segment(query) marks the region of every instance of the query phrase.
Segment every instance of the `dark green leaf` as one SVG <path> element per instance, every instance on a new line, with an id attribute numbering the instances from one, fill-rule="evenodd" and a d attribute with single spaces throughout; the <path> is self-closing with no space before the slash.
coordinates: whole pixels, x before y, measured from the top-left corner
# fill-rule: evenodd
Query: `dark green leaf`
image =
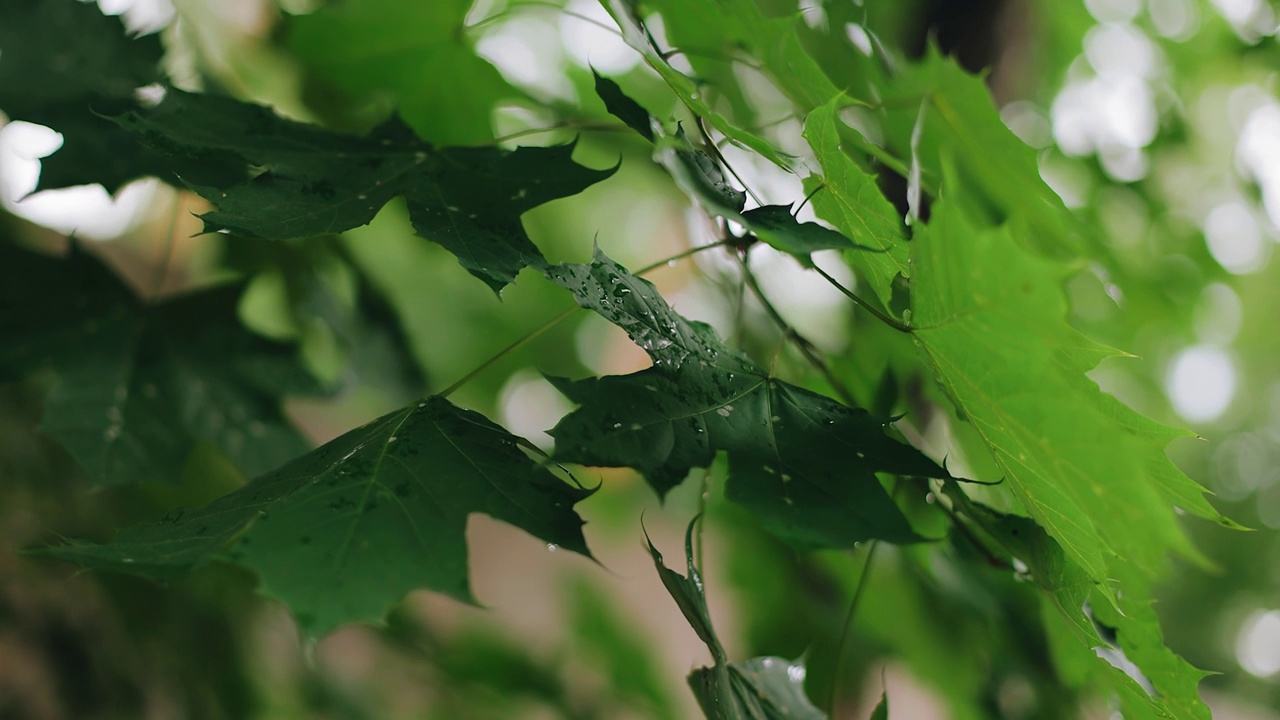
<path id="1" fill-rule="evenodd" d="M 720 163 L 705 151 L 692 145 L 681 128 L 674 137 L 662 138 L 658 144 L 657 159 L 670 173 L 680 187 L 711 213 L 736 218 L 745 205 L 746 193 L 737 189 L 730 184 Z"/>
<path id="2" fill-rule="evenodd" d="M 882 693 L 882 697 L 871 715 L 870 720 L 888 720 L 889 706 L 887 695 L 887 693 Z"/>
<path id="3" fill-rule="evenodd" d="M 254 336 L 240 325 L 236 312 L 241 287 L 233 286 L 198 292 L 150 306 L 144 304 L 100 262 L 75 248 L 67 259 L 55 259 L 0 242 L 0 379 L 17 379 L 42 369 L 51 369 L 57 382 L 45 402 L 43 429 L 66 447 L 95 481 L 108 484 L 150 480 L 176 481 L 195 444 L 210 441 L 251 476 L 273 468 L 307 449 L 305 441 L 284 417 L 280 407 L 282 393 L 318 393 L 319 388 L 297 361 L 294 348 Z"/>
<path id="4" fill-rule="evenodd" d="M 655 140 L 653 128 L 653 118 L 641 105 L 625 94 L 617 83 L 612 80 L 601 75 L 593 69 L 593 75 L 595 83 L 595 91 L 604 103 L 608 112 L 621 120 L 628 126 L 651 142 Z"/>
<path id="5" fill-rule="evenodd" d="M 42 161 L 39 189 L 99 183 L 112 193 L 127 181 L 146 175 L 167 173 L 173 166 L 163 155 L 141 146 L 131 136 L 97 115 L 123 112 L 135 106 L 136 89 L 163 81 L 160 66 L 163 49 L 158 35 L 129 38 L 120 19 L 102 14 L 96 3 L 73 0 L 7 0 L 0 6 L 0 109 L 11 118 L 53 127 L 64 136 L 62 148 Z"/>
<path id="6" fill-rule="evenodd" d="M 876 477 L 877 472 L 944 478 L 947 473 L 911 447 L 890 439 L 883 431 L 889 422 L 774 378 L 720 341 L 708 325 L 683 319 L 666 304 L 651 283 L 630 274 L 598 251 L 593 264 L 553 266 L 550 277 L 574 294 L 576 300 L 625 330 L 652 358 L 655 366 L 631 375 L 582 380 L 552 379 L 559 389 L 582 406 L 552 429 L 558 459 L 590 465 L 627 466 L 641 471 L 660 495 L 681 482 L 692 467 L 708 467 L 717 451 L 728 451 L 730 467 L 727 496 L 749 508 L 768 529 L 798 546 L 844 547 L 873 536 L 899 543 L 920 540 Z"/>
<path id="7" fill-rule="evenodd" d="M 714 666 L 695 669 L 687 680 L 706 717 L 710 720 L 821 720 L 826 716 L 811 704 L 803 689 L 804 669 L 801 664 L 774 657 L 761 657 L 738 663 L 729 663 L 714 631 L 706 602 L 704 586 L 693 557 L 693 533 L 699 518 L 695 518 L 687 527 L 685 541 L 687 577 L 665 567 L 661 553 L 648 541 L 649 549 L 663 584 L 697 634 L 711 651 Z"/>
<path id="8" fill-rule="evenodd" d="M 425 587 L 471 603 L 465 536 L 468 515 L 477 511 L 519 527 L 549 543 L 588 555 L 575 505 L 591 492 L 569 486 L 532 461 L 519 447 L 523 441 L 475 412 L 458 408 L 441 397 L 430 397 L 352 431 L 200 509 L 174 511 L 159 522 L 127 529 L 106 545 L 74 543 L 45 552 L 96 569 L 124 571 L 156 578 L 172 577 L 211 560 L 228 560 L 258 572 L 263 591 L 288 603 L 307 632 L 318 636 L 345 622 L 378 620 L 405 592 Z"/>
<path id="9" fill-rule="evenodd" d="M 525 147 L 512 152 L 496 148 L 435 148 L 417 139 L 409 129 L 395 118 L 365 137 L 345 135 L 279 118 L 268 108 L 207 95 L 195 95 L 171 89 L 158 107 L 120 116 L 120 125 L 140 135 L 147 143 L 187 160 L 188 173 L 182 178 L 218 208 L 203 216 L 207 231 L 226 231 L 249 237 L 281 239 L 339 232 L 369 223 L 387 201 L 404 195 L 416 232 L 453 252 L 466 269 L 498 292 L 526 266 L 545 267 L 544 259 L 525 233 L 519 216 L 545 202 L 577 193 L 612 174 L 613 170 L 594 171 L 571 161 L 573 146 Z M 201 176 L 201 164 L 207 156 L 240 161 L 244 180 L 215 187 Z M 249 180 L 250 169 L 261 171 Z"/>
<path id="10" fill-rule="evenodd" d="M 830 249 L 843 250 L 853 249 L 874 250 L 861 246 L 857 246 L 842 234 L 813 222 L 800 223 L 792 213 L 790 205 L 769 205 L 755 208 L 742 213 L 742 218 L 749 229 L 758 237 L 773 247 L 794 256 L 808 267 L 812 267 L 811 253 L 820 250 Z"/>

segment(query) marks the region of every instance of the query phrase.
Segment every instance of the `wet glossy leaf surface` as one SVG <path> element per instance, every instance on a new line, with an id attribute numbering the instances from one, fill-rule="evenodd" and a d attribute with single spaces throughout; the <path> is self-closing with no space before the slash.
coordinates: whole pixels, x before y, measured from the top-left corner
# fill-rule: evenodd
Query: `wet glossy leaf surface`
<path id="1" fill-rule="evenodd" d="M 699 637 L 708 646 L 714 661 L 713 666 L 695 669 L 688 677 L 689 684 L 707 720 L 822 720 L 826 716 L 811 704 L 804 691 L 804 665 L 775 657 L 759 657 L 740 662 L 729 662 L 715 633 L 707 606 L 704 586 L 693 556 L 693 531 L 699 519 L 695 518 L 688 527 L 685 540 L 687 577 L 665 567 L 661 553 L 649 542 L 648 547 L 663 584 Z"/>
<path id="2" fill-rule="evenodd" d="M 158 579 L 170 578 L 215 559 L 251 568 L 260 578 L 262 591 L 288 603 L 306 632 L 317 637 L 344 623 L 377 620 L 409 590 L 427 588 L 471 603 L 465 535 L 468 514 L 478 512 L 508 522 L 551 544 L 588 555 L 574 504 L 591 493 L 568 485 L 530 460 L 517 444 L 523 441 L 475 412 L 456 407 L 442 398 L 432 397 L 359 427 L 204 507 L 174 510 L 160 522 L 125 529 L 108 545 L 73 543 L 46 552 L 90 568 L 128 572 Z"/>
<path id="3" fill-rule="evenodd" d="M 653 359 L 653 367 L 635 374 L 574 381 L 553 378 L 555 385 L 582 407 L 562 420 L 552 431 L 558 459 L 590 465 L 625 466 L 638 469 L 661 495 L 682 481 L 692 468 L 709 466 L 717 451 L 728 451 L 730 466 L 727 496 L 749 508 L 770 531 L 798 546 L 842 547 L 872 537 L 907 543 L 919 539 L 875 476 L 877 472 L 945 478 L 945 471 L 914 449 L 884 435 L 888 421 L 776 379 L 719 340 L 709 325 L 688 321 L 673 311 L 646 280 L 635 277 L 598 251 L 591 265 L 560 265 L 549 271 L 554 280 L 572 292 L 576 300 L 625 330 Z"/>
<path id="4" fill-rule="evenodd" d="M 508 151 L 496 148 L 433 148 L 395 118 L 363 137 L 341 134 L 280 118 L 266 107 L 171 89 L 157 108 L 122 115 L 117 121 L 151 145 L 185 160 L 183 180 L 218 208 L 202 217 L 207 230 L 264 239 L 282 239 L 340 232 L 369 223 L 387 201 L 403 195 L 416 233 L 447 248 L 467 270 L 498 292 L 526 266 L 545 267 L 545 260 L 525 233 L 519 216 L 544 202 L 575 194 L 610 175 L 612 170 L 592 170 L 572 162 L 572 145 Z M 218 185 L 205 176 L 204 157 L 217 157 L 224 166 L 239 164 L 243 176 L 235 183 Z"/>
<path id="5" fill-rule="evenodd" d="M 298 362 L 294 347 L 257 337 L 242 327 L 235 311 L 242 287 L 227 285 L 145 306 L 102 262 L 76 249 L 63 260 L 0 243 L 0 378 L 17 380 L 47 369 L 53 373 L 54 386 L 45 400 L 42 429 L 65 446 L 96 483 L 113 484 L 146 481 L 176 482 L 196 443 L 211 442 L 250 476 L 266 471 L 309 449 L 307 443 L 282 414 L 282 395 L 318 393 L 321 389 Z"/>

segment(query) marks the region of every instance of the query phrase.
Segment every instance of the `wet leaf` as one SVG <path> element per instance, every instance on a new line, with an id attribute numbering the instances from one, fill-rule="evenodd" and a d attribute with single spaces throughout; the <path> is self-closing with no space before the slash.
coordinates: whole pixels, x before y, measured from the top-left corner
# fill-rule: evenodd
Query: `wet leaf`
<path id="1" fill-rule="evenodd" d="M 771 205 L 754 208 L 742 213 L 742 218 L 749 229 L 758 237 L 776 249 L 794 255 L 805 267 L 812 267 L 811 254 L 816 251 L 830 249 L 842 250 L 855 249 L 854 243 L 840 233 L 813 222 L 799 222 L 792 213 L 790 205 Z M 867 250 L 872 249 L 857 245 L 857 249 Z"/>
<path id="2" fill-rule="evenodd" d="M 281 404 L 283 394 L 315 394 L 321 390 L 298 362 L 294 347 L 257 337 L 242 327 L 235 312 L 242 287 L 228 286 L 201 291 L 152 305 L 143 304 L 103 263 L 74 247 L 67 258 L 52 258 L 0 242 L 0 379 L 19 379 L 43 370 L 51 371 L 56 382 L 45 400 L 42 430 L 65 446 L 96 482 L 106 484 L 178 479 L 189 455 L 199 442 L 212 443 L 249 475 L 264 472 L 307 450 L 308 444 L 283 416 Z"/>
<path id="3" fill-rule="evenodd" d="M 804 665 L 773 657 L 758 657 L 742 662 L 730 663 L 714 631 L 706 602 L 704 586 L 693 557 L 693 533 L 698 517 L 687 527 L 685 543 L 688 576 L 684 576 L 666 567 L 660 552 L 648 541 L 648 546 L 662 582 L 696 632 L 712 653 L 714 666 L 698 668 L 689 675 L 688 683 L 708 720 L 823 720 L 826 716 L 813 706 L 803 691 Z"/>
<path id="4" fill-rule="evenodd" d="M 207 95 L 193 95 L 172 88 L 158 107 L 119 116 L 118 122 L 150 144 L 187 161 L 182 179 L 218 208 L 202 216 L 207 231 L 229 232 L 252 238 L 282 239 L 340 232 L 369 223 L 386 202 L 403 195 L 416 232 L 454 253 L 465 268 L 498 292 L 525 267 L 545 268 L 545 260 L 526 234 L 519 218 L 525 211 L 552 200 L 575 194 L 612 174 L 613 170 L 590 170 L 571 161 L 573 146 L 523 147 L 513 152 L 491 147 L 437 149 L 420 140 L 396 118 L 361 138 L 279 118 L 269 108 Z M 241 164 L 242 180 L 229 184 L 210 185 L 200 166 L 206 156 Z"/>
<path id="5" fill-rule="evenodd" d="M 431 397 L 357 428 L 202 508 L 174 510 L 161 521 L 126 529 L 108 544 L 71 543 L 44 552 L 94 569 L 120 571 L 160 579 L 171 578 L 212 560 L 229 561 L 257 572 L 263 592 L 287 602 L 308 634 L 319 636 L 344 623 L 379 620 L 408 591 L 424 587 L 471 603 L 465 534 L 468 515 L 476 511 L 507 522 L 560 547 L 588 555 L 579 518 L 571 507 L 591 493 L 566 484 L 528 458 L 517 444 L 525 442 L 475 412 L 456 407 L 441 397 Z"/>
<path id="6" fill-rule="evenodd" d="M 576 300 L 620 327 L 653 358 L 653 367 L 635 374 L 573 381 L 553 377 L 552 382 L 580 407 L 553 428 L 557 459 L 589 465 L 634 467 L 663 496 L 695 467 L 708 467 L 719 450 L 729 453 L 728 497 L 748 508 L 772 532 L 797 546 L 846 547 L 872 536 L 900 543 L 919 540 L 878 479 L 876 473 L 945 477 L 945 471 L 911 447 L 889 438 L 884 431 L 890 422 L 774 378 L 745 357 L 723 344 L 708 325 L 686 320 L 671 309 L 649 282 L 634 276 L 598 251 L 592 264 L 553 266 L 549 276 L 574 294 Z"/>

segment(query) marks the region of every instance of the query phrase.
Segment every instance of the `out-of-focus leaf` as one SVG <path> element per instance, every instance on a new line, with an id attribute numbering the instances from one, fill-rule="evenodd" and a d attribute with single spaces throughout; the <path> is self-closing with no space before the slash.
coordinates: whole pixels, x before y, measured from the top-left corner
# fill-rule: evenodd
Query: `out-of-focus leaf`
<path id="1" fill-rule="evenodd" d="M 875 177 L 858 166 L 842 148 L 839 130 L 839 100 L 835 99 L 816 109 L 806 117 L 804 134 L 822 167 L 822 178 L 811 178 L 806 184 L 814 194 L 812 200 L 816 212 L 857 244 L 881 251 L 873 253 L 861 252 L 847 254 L 848 261 L 864 275 L 878 298 L 887 307 L 891 299 L 893 281 L 899 275 L 906 277 L 910 275 L 908 251 L 901 217 L 877 187 Z"/>
<path id="2" fill-rule="evenodd" d="M 63 145 L 55 154 L 43 160 L 39 189 L 99 183 L 112 193 L 129 180 L 149 174 L 166 174 L 173 166 L 162 154 L 139 145 L 133 137 L 97 115 L 124 112 L 136 105 L 136 89 L 163 81 L 160 65 L 163 49 L 158 35 L 129 38 L 120 19 L 102 14 L 96 3 L 73 0 L 6 0 L 0 7 L 0 109 L 11 118 L 49 126 L 63 134 Z"/>
<path id="3" fill-rule="evenodd" d="M 468 515 L 477 511 L 512 524 L 549 543 L 588 555 L 579 517 L 571 507 L 591 493 L 566 484 L 528 458 L 518 445 L 526 443 L 481 415 L 434 396 L 359 427 L 202 508 L 173 510 L 161 521 L 124 530 L 108 544 L 72 543 L 43 552 L 95 569 L 122 571 L 160 579 L 174 577 L 210 560 L 226 560 L 257 572 L 264 592 L 288 603 L 308 633 L 319 636 L 346 622 L 380 620 L 389 607 L 412 589 L 427 588 L 471 603 L 465 534 Z"/>
<path id="4" fill-rule="evenodd" d="M 475 53 L 471 33 L 466 32 L 465 21 L 474 0 L 362 0 L 358 2 L 329 3 L 313 13 L 288 19 L 289 44 L 305 66 L 356 97 L 368 99 L 386 95 L 393 99 L 401 117 L 425 140 L 442 145 L 480 144 L 492 139 L 491 116 L 499 101 L 524 99 L 525 94 L 509 85 L 495 67 Z"/>
<path id="5" fill-rule="evenodd" d="M 882 697 L 871 715 L 870 720 L 888 720 L 889 706 L 887 694 L 882 692 Z"/>
<path id="6" fill-rule="evenodd" d="M 102 263 L 74 247 L 70 256 L 59 260 L 0 242 L 0 378 L 17 379 L 46 368 L 54 373 L 57 382 L 45 401 L 43 430 L 63 444 L 96 482 L 106 484 L 177 479 L 196 443 L 211 442 L 250 475 L 264 472 L 307 450 L 307 443 L 282 415 L 280 406 L 283 394 L 314 394 L 321 390 L 298 362 L 295 348 L 255 336 L 241 326 L 235 309 L 242 289 L 236 285 L 199 292 L 146 306 Z"/>
<path id="7" fill-rule="evenodd" d="M 624 93 L 616 82 L 601 75 L 593 69 L 593 74 L 596 93 L 604 103 L 608 112 L 624 122 L 629 127 L 651 142 L 655 141 L 652 116 L 638 103 Z"/>
<path id="8" fill-rule="evenodd" d="M 634 276 L 598 251 L 592 264 L 553 266 L 549 276 L 574 294 L 575 300 L 625 330 L 655 361 L 652 368 L 633 374 L 575 381 L 552 379 L 559 389 L 582 406 L 552 429 L 558 459 L 590 465 L 625 466 L 638 469 L 661 495 L 682 481 L 692 467 L 708 467 L 718 450 L 728 451 L 730 471 L 726 492 L 729 498 L 747 507 L 770 531 L 798 546 L 844 547 L 873 536 L 899 543 L 920 540 L 876 477 L 878 472 L 929 477 L 947 477 L 946 472 L 916 450 L 884 434 L 888 421 L 778 380 L 721 342 L 708 325 L 686 320 L 671 309 L 648 281 Z"/>
<path id="9" fill-rule="evenodd" d="M 707 607 L 703 583 L 693 557 L 693 531 L 699 519 L 695 518 L 687 528 L 685 543 L 688 576 L 684 576 L 666 567 L 660 552 L 649 542 L 649 549 L 663 584 L 697 634 L 712 652 L 714 666 L 695 669 L 688 677 L 689 685 L 708 720 L 823 720 L 826 716 L 813 706 L 803 690 L 804 670 L 803 665 L 772 657 L 761 657 L 730 664 L 715 634 Z"/>
<path id="10" fill-rule="evenodd" d="M 573 146 L 525 147 L 512 152 L 496 148 L 435 148 L 417 138 L 395 118 L 365 137 L 340 134 L 280 118 L 265 107 L 207 95 L 194 95 L 171 88 L 157 108 L 123 114 L 117 121 L 152 145 L 185 160 L 183 180 L 218 208 L 202 216 L 206 229 L 266 239 L 281 239 L 339 232 L 369 223 L 387 201 L 404 195 L 416 232 L 450 250 L 467 270 L 498 292 L 526 266 L 545 267 L 545 260 L 526 234 L 519 218 L 525 211 L 549 201 L 575 194 L 612 174 L 613 170 L 593 171 L 571 161 Z M 215 187 L 201 176 L 201 161 L 208 156 L 240 162 L 244 180 Z M 250 179 L 250 169 L 261 169 Z"/>

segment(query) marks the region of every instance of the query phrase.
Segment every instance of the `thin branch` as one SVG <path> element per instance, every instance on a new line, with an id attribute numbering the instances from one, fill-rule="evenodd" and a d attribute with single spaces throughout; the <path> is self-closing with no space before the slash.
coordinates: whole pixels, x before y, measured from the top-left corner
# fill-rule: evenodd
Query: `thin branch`
<path id="1" fill-rule="evenodd" d="M 561 5 L 550 2 L 542 2 L 534 0 L 526 0 L 503 11 L 480 20 L 471 25 L 464 27 L 464 31 L 469 32 L 480 29 L 495 22 L 499 21 L 517 10 L 526 8 L 533 9 L 553 9 L 565 15 L 593 25 L 622 39 L 622 33 L 615 27 L 610 26 L 596 19 L 565 8 Z"/>
<path id="2" fill-rule="evenodd" d="M 172 207 L 166 231 L 165 243 L 159 263 L 155 270 L 148 293 L 150 301 L 156 300 L 166 280 L 174 246 L 178 217 L 181 205 L 182 194 L 180 190 L 174 189 Z"/>
<path id="3" fill-rule="evenodd" d="M 783 333 L 784 337 L 792 342 L 811 365 L 820 372 L 845 404 L 852 407 L 857 404 L 848 388 L 833 373 L 819 354 L 815 346 L 805 338 L 783 318 L 764 293 L 744 257 L 739 257 L 745 280 L 770 317 Z"/>
<path id="4" fill-rule="evenodd" d="M 819 267 L 814 265 L 816 272 L 857 305 L 862 308 L 893 329 L 906 334 L 912 334 L 912 328 L 895 319 L 876 308 L 845 287 L 838 281 Z"/>
<path id="5" fill-rule="evenodd" d="M 484 361 L 478 366 L 437 394 L 441 397 L 447 397 L 501 360 L 509 354 L 520 348 L 542 335 L 579 310 L 580 306 L 574 304 L 514 341 Z M 715 243 L 691 248 L 654 263 L 636 272 L 637 275 L 642 275 L 673 262 L 705 250 L 726 245 L 728 241 L 722 241 Z"/>
<path id="6" fill-rule="evenodd" d="M 844 620 L 834 664 L 828 708 L 828 717 L 835 718 L 835 714 L 839 697 L 840 681 L 843 671 L 846 651 L 857 610 L 868 580 L 870 567 L 876 551 L 879 545 L 877 540 L 871 540 L 868 545 L 868 551 Z"/>
<path id="7" fill-rule="evenodd" d="M 563 130 L 575 130 L 605 132 L 622 132 L 631 130 L 627 126 L 614 123 L 606 123 L 584 122 L 570 120 L 555 125 L 538 128 L 527 128 L 499 137 L 487 142 L 486 145 L 496 145 L 526 136 Z"/>

